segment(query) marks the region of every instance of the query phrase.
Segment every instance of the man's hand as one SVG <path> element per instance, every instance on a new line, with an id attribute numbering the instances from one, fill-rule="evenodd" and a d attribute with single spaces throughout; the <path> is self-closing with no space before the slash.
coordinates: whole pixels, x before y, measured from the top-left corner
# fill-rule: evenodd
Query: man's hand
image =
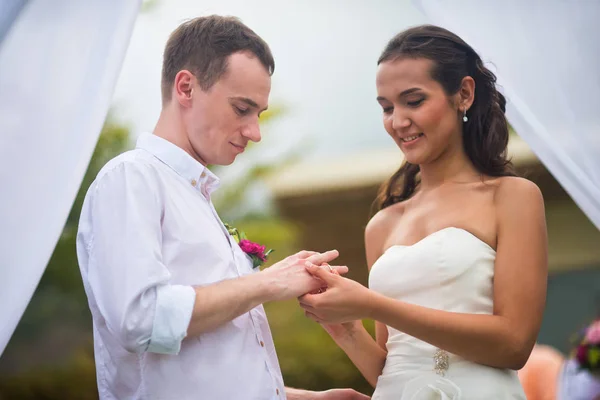
<path id="1" fill-rule="evenodd" d="M 352 389 L 332 389 L 322 392 L 317 392 L 315 395 L 315 400 L 367 400 L 371 398 L 371 397 L 363 394 Z"/>
<path id="2" fill-rule="evenodd" d="M 187 332 L 188 336 L 195 336 L 205 332 L 211 331 L 259 305 L 270 301 L 292 299 L 326 285 L 320 278 L 310 274 L 306 269 L 306 263 L 320 265 L 338 257 L 339 253 L 335 250 L 322 253 L 303 251 L 287 258 L 261 272 L 215 283 L 210 285 L 194 288 L 196 295 L 192 317 Z M 344 273 L 348 271 L 347 267 L 331 267 L 339 273 Z"/>
<path id="3" fill-rule="evenodd" d="M 327 264 L 339 256 L 338 250 L 333 250 L 323 253 L 319 253 L 306 251 L 302 251 L 287 258 L 260 272 L 266 280 L 269 300 L 274 301 L 285 300 L 296 298 L 325 286 L 324 282 L 316 276 L 310 274 L 307 270 L 307 265 L 318 265 Z M 332 270 L 340 274 L 347 274 L 348 268 L 344 266 L 331 266 Z"/>

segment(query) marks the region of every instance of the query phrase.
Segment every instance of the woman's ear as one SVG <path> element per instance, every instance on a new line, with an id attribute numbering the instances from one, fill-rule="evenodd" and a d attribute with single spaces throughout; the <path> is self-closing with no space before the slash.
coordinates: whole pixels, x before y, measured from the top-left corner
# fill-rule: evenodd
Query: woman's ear
<path id="1" fill-rule="evenodd" d="M 468 111 L 472 105 L 474 101 L 475 93 L 475 82 L 473 78 L 469 76 L 467 76 L 462 79 L 461 85 L 458 92 L 458 99 L 459 103 L 458 108 L 462 111 Z"/>

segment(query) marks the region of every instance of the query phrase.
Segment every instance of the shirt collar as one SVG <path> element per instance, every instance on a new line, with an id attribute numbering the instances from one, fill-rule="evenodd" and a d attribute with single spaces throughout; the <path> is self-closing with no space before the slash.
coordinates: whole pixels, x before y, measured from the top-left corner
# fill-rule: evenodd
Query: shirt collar
<path id="1" fill-rule="evenodd" d="M 193 186 L 204 194 L 208 196 L 219 187 L 220 181 L 218 177 L 202 164 L 196 160 L 184 150 L 167 140 L 153 134 L 144 132 L 137 138 L 136 148 L 146 150 L 181 176 Z"/>

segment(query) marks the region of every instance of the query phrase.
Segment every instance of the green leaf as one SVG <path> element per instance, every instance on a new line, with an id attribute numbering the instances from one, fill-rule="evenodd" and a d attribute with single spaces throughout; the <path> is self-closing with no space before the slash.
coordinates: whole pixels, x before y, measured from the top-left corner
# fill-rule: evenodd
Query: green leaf
<path id="1" fill-rule="evenodd" d="M 599 365 L 600 361 L 600 348 L 590 348 L 588 352 L 588 358 L 589 362 L 592 367 L 592 368 L 596 368 Z"/>
<path id="2" fill-rule="evenodd" d="M 251 259 L 252 257 L 253 264 L 253 268 L 256 268 L 261 266 L 263 262 L 260 258 L 254 255 L 250 255 Z"/>

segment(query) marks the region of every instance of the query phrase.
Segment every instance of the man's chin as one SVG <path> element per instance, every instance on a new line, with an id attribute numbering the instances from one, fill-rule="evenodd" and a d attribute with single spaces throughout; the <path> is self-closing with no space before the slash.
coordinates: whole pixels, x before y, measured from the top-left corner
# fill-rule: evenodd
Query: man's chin
<path id="1" fill-rule="evenodd" d="M 211 165 L 226 166 L 228 166 L 232 164 L 235 160 L 237 156 L 238 155 L 233 155 L 232 157 L 219 159 L 220 160 L 215 160 L 215 162 L 211 163 Z"/>

